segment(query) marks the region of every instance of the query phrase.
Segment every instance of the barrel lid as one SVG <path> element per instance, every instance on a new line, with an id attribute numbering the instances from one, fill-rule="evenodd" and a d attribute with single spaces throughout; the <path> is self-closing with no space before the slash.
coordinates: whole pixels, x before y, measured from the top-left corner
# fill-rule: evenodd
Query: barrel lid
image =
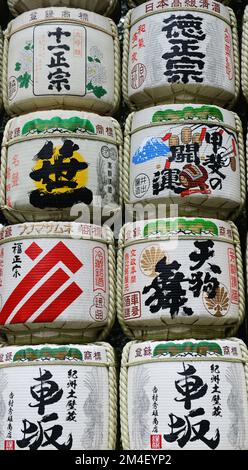
<path id="1" fill-rule="evenodd" d="M 94 25 L 105 30 L 112 35 L 112 24 L 109 18 L 104 17 L 96 13 L 86 10 L 76 8 L 58 7 L 48 7 L 46 8 L 40 8 L 23 13 L 9 23 L 7 30 L 7 35 L 12 35 L 21 28 L 31 27 L 41 22 L 53 22 L 54 20 L 65 21 L 67 24 L 74 23 L 82 24 L 87 26 L 87 22 L 89 25 Z"/>
<path id="2" fill-rule="evenodd" d="M 94 240 L 107 243 L 113 243 L 113 233 L 109 227 L 107 226 L 102 227 L 94 224 L 71 222 L 49 222 L 25 223 L 3 227 L 0 231 L 0 245 L 15 239 L 46 238 L 56 238 L 81 240 L 79 239 L 88 240 Z"/>
<path id="3" fill-rule="evenodd" d="M 245 345 L 242 341 L 237 339 L 219 340 L 200 340 L 190 339 L 188 340 L 164 341 L 154 341 L 136 342 L 130 343 L 130 346 L 128 362 L 129 365 L 147 362 L 156 362 L 160 360 L 176 361 L 185 360 L 185 359 L 194 361 L 195 360 L 211 360 L 218 357 L 220 361 L 224 360 L 237 361 L 244 361 L 244 356 L 242 350 L 246 349 Z"/>
<path id="4" fill-rule="evenodd" d="M 200 0 L 195 0 L 195 7 L 190 7 L 185 4 L 185 0 L 180 2 L 180 6 L 175 8 L 175 4 L 174 0 L 167 0 L 167 2 L 163 2 L 164 7 L 158 7 L 162 2 L 153 2 L 149 1 L 140 5 L 132 10 L 131 17 L 131 23 L 135 23 L 141 19 L 145 16 L 154 15 L 154 12 L 162 13 L 165 12 L 170 11 L 180 14 L 180 11 L 187 11 L 199 13 L 212 14 L 219 16 L 226 20 L 228 22 L 230 22 L 230 16 L 228 8 L 224 5 L 214 0 L 208 0 L 203 7 L 203 2 Z"/>
<path id="5" fill-rule="evenodd" d="M 160 105 L 142 110 L 134 113 L 132 120 L 132 131 L 139 130 L 145 126 L 174 125 L 187 124 L 189 121 L 197 124 L 201 122 L 205 123 L 218 123 L 219 126 L 224 125 L 228 125 L 236 129 L 235 117 L 234 113 L 218 106 L 205 104 L 170 104 L 168 105 Z"/>
<path id="6" fill-rule="evenodd" d="M 154 219 L 146 221 L 138 221 L 133 223 L 129 223 L 124 226 L 124 243 L 131 243 L 140 240 L 151 240 L 163 238 L 171 239 L 172 238 L 186 239 L 205 238 L 217 239 L 233 243 L 233 235 L 231 223 L 215 219 L 203 218 L 192 218 L 180 217 L 178 218 Z"/>

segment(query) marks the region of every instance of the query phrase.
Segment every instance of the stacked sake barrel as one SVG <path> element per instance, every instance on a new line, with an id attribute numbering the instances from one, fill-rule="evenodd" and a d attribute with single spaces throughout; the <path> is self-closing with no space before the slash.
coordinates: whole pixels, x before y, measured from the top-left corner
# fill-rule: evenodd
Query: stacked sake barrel
<path id="1" fill-rule="evenodd" d="M 241 340 L 234 338 L 245 317 L 245 296 L 242 259 L 239 234 L 234 221 L 245 207 L 246 193 L 245 158 L 241 120 L 232 110 L 239 93 L 240 75 L 237 24 L 234 12 L 222 3 L 211 1 L 177 2 L 169 0 L 165 2 L 129 2 L 133 6 L 140 4 L 126 15 L 123 60 L 123 93 L 126 104 L 132 112 L 126 120 L 122 169 L 123 181 L 123 196 L 127 209 L 137 220 L 122 227 L 119 239 L 117 285 L 122 284 L 122 291 L 117 291 L 118 319 L 126 335 L 135 340 L 127 345 L 123 352 L 120 385 L 120 404 L 123 449 L 177 450 L 244 449 L 248 449 L 248 354 L 246 346 Z M 239 414 L 242 418 L 242 424 L 233 430 Z M 170 219 L 169 205 L 177 209 Z M 234 406 L 238 399 L 240 407 Z"/>
<path id="2" fill-rule="evenodd" d="M 110 332 L 115 319 L 115 253 L 113 232 L 102 224 L 101 212 L 104 205 L 106 217 L 120 210 L 119 169 L 122 153 L 122 135 L 119 123 L 112 116 L 118 111 L 120 100 L 120 50 L 117 26 L 108 16 L 113 14 L 118 4 L 117 0 L 95 1 L 10 1 L 8 6 L 16 18 L 10 22 L 5 32 L 3 70 L 3 97 L 5 109 L 11 118 L 6 125 L 3 140 L 1 168 L 1 209 L 9 223 L 0 230 L 0 284 L 1 298 L 0 331 L 5 343 L 0 349 L 0 449 L 33 450 L 114 449 L 116 439 L 117 401 L 114 351 L 110 345 L 102 342 Z M 29 425 L 40 433 L 38 439 L 25 439 Z M 39 402 L 39 393 L 48 386 L 49 404 Z M 21 378 L 25 384 L 21 394 L 17 391 Z M 9 415 L 13 416 L 13 425 L 9 426 Z M 48 428 L 56 430 L 49 438 Z M 30 395 L 30 389 L 35 390 L 34 395 Z"/>

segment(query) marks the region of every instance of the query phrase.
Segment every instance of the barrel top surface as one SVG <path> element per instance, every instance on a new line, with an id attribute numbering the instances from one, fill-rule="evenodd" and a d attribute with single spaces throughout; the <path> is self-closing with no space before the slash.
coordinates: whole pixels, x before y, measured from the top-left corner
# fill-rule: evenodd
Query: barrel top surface
<path id="1" fill-rule="evenodd" d="M 63 7 L 49 7 L 47 8 L 41 8 L 31 11 L 22 13 L 21 15 L 11 21 L 7 29 L 7 34 L 13 35 L 19 28 L 28 27 L 32 27 L 36 24 L 43 21 L 47 23 L 57 21 L 55 20 L 61 21 L 61 19 L 68 24 L 73 23 L 83 24 L 87 27 L 87 21 L 89 24 L 93 24 L 99 27 L 106 29 L 106 31 L 112 34 L 112 24 L 109 18 L 104 17 L 96 13 L 86 10 Z M 65 19 L 65 12 L 69 13 L 70 17 Z M 52 10 L 53 14 L 50 14 Z"/>
<path id="2" fill-rule="evenodd" d="M 210 237 L 219 238 L 230 243 L 233 243 L 233 237 L 232 228 L 229 222 L 214 219 L 202 218 L 190 218 L 178 217 L 180 218 L 156 219 L 145 221 L 138 221 L 133 223 L 129 223 L 124 226 L 124 237 L 125 243 L 130 243 L 139 240 L 155 239 L 159 242 L 160 237 L 168 237 L 178 236 L 181 238 L 188 237 L 193 238 Z"/>
<path id="3" fill-rule="evenodd" d="M 152 15 L 156 11 L 159 13 L 165 13 L 163 12 L 174 10 L 176 14 L 180 14 L 180 11 L 188 11 L 193 12 L 194 10 L 199 13 L 200 12 L 204 13 L 209 14 L 213 13 L 218 15 L 229 22 L 230 20 L 230 16 L 228 8 L 224 5 L 219 3 L 214 0 L 210 0 L 207 4 L 206 2 L 207 8 L 202 6 L 201 0 L 195 0 L 196 7 L 192 7 L 186 6 L 184 2 L 181 2 L 182 6 L 175 8 L 173 5 L 173 0 L 168 0 L 167 5 L 162 8 L 157 9 L 151 7 L 152 2 L 146 2 L 138 6 L 132 10 L 131 17 L 131 24 L 146 16 Z"/>

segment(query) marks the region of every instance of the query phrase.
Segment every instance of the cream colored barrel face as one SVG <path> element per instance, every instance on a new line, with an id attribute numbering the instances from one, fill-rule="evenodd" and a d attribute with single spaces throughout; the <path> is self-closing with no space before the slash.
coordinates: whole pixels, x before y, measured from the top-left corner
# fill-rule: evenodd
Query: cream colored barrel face
<path id="1" fill-rule="evenodd" d="M 119 276 L 122 280 L 122 298 L 118 304 L 120 320 L 125 331 L 129 336 L 137 338 L 172 339 L 191 337 L 205 337 L 212 338 L 229 336 L 237 330 L 243 318 L 244 297 L 242 263 L 240 251 L 236 252 L 239 241 L 235 225 L 214 219 L 190 218 L 156 220 L 125 225 L 121 233 L 119 257 L 123 258 L 118 262 Z"/>
<path id="2" fill-rule="evenodd" d="M 122 444 L 124 449 L 141 450 L 159 450 L 169 452 L 173 450 L 248 450 L 248 349 L 241 340 L 233 338 L 213 341 L 191 339 L 187 341 L 136 342 L 130 343 L 125 347 L 122 358 L 122 366 L 120 384 Z"/>
<path id="3" fill-rule="evenodd" d="M 25 342 L 42 343 L 47 341 L 64 342 L 70 337 L 72 342 L 88 342 L 100 337 L 106 333 L 113 321 L 114 316 L 112 295 L 114 281 L 113 277 L 114 263 L 110 245 L 112 241 L 112 235 L 111 230 L 88 224 L 46 222 L 42 223 L 23 224 L 6 227 L 1 230 L 1 303 L 0 328 L 12 342 L 25 344 Z"/>
<path id="4" fill-rule="evenodd" d="M 229 107 L 237 97 L 239 88 L 239 60 L 237 26 L 235 16 L 232 10 L 212 0 L 204 4 L 200 0 L 196 0 L 190 7 L 182 2 L 175 7 L 174 0 L 169 0 L 165 2 L 147 2 L 130 11 L 126 18 L 126 30 L 123 61 L 124 62 L 123 87 L 124 97 L 130 107 L 141 109 L 148 106 L 160 103 L 183 103 L 187 102 L 206 103 L 212 103 Z"/>
<path id="5" fill-rule="evenodd" d="M 102 114 L 110 114 L 117 109 L 120 95 L 119 84 L 120 75 L 119 64 L 119 42 L 117 29 L 112 20 L 86 10 L 55 8 L 51 9 L 39 9 L 33 12 L 24 13 L 10 23 L 6 32 L 5 51 L 5 108 L 11 114 L 16 114 L 43 109 L 61 108 L 86 110 L 98 112 Z"/>
<path id="6" fill-rule="evenodd" d="M 0 402 L 1 406 L 0 437 L 0 450 L 39 450 L 114 449 L 113 429 L 115 425 L 116 407 L 116 388 L 114 366 L 114 354 L 110 345 L 102 343 L 85 346 L 77 345 L 59 345 L 27 346 L 20 347 L 14 346 L 0 347 Z"/>
<path id="7" fill-rule="evenodd" d="M 76 8 L 81 8 L 101 14 L 107 16 L 113 13 L 118 4 L 118 0 L 20 0 L 8 0 L 8 5 L 12 13 L 15 16 L 26 11 L 33 10 L 37 8 L 62 6 Z"/>
<path id="8" fill-rule="evenodd" d="M 123 183 L 130 181 L 124 189 L 125 203 L 177 204 L 179 215 L 201 215 L 225 218 L 236 215 L 244 203 L 245 199 L 245 168 L 242 129 L 238 116 L 231 112 L 211 105 L 175 105 L 171 104 L 149 108 L 135 113 L 127 119 L 123 171 L 128 174 Z"/>
<path id="9" fill-rule="evenodd" d="M 87 218 L 97 205 L 104 207 L 111 212 L 119 209 L 119 160 L 121 156 L 122 134 L 118 122 L 111 118 L 81 112 L 56 110 L 57 111 L 43 111 L 29 114 L 12 119 L 6 126 L 3 144 L 1 181 L 2 185 L 1 200 L 1 205 L 8 220 L 13 221 L 76 220 L 84 211 Z M 81 220 L 89 221 L 82 216 Z"/>

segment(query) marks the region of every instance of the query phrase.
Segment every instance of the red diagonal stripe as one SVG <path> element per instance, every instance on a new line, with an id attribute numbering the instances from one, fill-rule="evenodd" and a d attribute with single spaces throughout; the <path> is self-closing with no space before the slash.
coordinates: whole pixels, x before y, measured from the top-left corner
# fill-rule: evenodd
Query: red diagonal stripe
<path id="1" fill-rule="evenodd" d="M 51 303 L 34 321 L 34 323 L 43 323 L 52 322 L 72 303 L 82 294 L 82 290 L 74 281 L 53 301 Z"/>
<path id="2" fill-rule="evenodd" d="M 0 324 L 5 324 L 9 316 L 19 303 L 37 283 L 41 279 L 60 261 L 64 263 L 71 271 L 72 273 L 76 273 L 83 265 L 81 261 L 69 250 L 63 242 L 59 242 L 56 246 L 51 249 L 31 270 L 18 285 L 14 290 L 4 305 L 0 314 Z"/>
<path id="3" fill-rule="evenodd" d="M 70 278 L 63 270 L 59 268 L 50 278 L 46 280 L 42 286 L 33 294 L 17 312 L 11 321 L 10 324 L 22 323 L 26 322 L 44 303 L 45 301 L 49 299 L 51 295 L 55 293 L 59 288 L 61 286 Z"/>

